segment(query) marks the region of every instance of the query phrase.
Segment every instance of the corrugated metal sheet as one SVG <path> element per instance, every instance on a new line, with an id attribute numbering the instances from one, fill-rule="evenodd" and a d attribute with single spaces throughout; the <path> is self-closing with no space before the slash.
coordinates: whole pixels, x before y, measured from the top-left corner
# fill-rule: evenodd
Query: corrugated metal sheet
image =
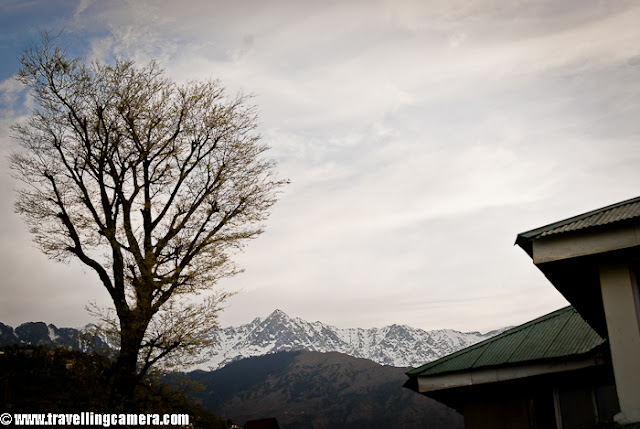
<path id="1" fill-rule="evenodd" d="M 485 354 L 483 354 L 482 359 L 479 359 L 473 367 L 482 367 L 492 365 L 496 362 L 508 362 L 514 353 L 522 344 L 526 339 L 526 333 L 523 331 L 516 331 L 504 337 L 502 341 L 494 341 L 489 343 Z"/>
<path id="2" fill-rule="evenodd" d="M 567 224 L 550 229 L 539 234 L 536 238 L 550 235 L 579 230 L 592 227 L 605 225 L 624 220 L 640 217 L 640 201 L 636 201 L 621 205 L 608 209 L 600 209 L 604 211 L 597 212 L 584 218 L 576 220 Z"/>
<path id="3" fill-rule="evenodd" d="M 481 368 L 575 355 L 587 353 L 605 342 L 582 318 L 573 307 L 569 306 L 502 333 L 497 336 L 410 371 L 406 375 L 413 376 L 424 376 L 458 372 Z"/>
<path id="4" fill-rule="evenodd" d="M 617 222 L 636 218 L 640 218 L 640 197 L 631 199 L 592 211 L 557 222 L 519 234 L 516 243 L 526 240 L 534 240 L 546 236 L 581 230 L 589 228 L 607 225 Z"/>
<path id="5" fill-rule="evenodd" d="M 588 352 L 598 345 L 603 343 L 604 339 L 597 334 L 590 326 L 588 326 L 582 317 L 574 310 L 574 315 L 568 319 L 556 338 L 551 344 L 546 357 L 566 356 L 573 354 L 582 354 Z"/>

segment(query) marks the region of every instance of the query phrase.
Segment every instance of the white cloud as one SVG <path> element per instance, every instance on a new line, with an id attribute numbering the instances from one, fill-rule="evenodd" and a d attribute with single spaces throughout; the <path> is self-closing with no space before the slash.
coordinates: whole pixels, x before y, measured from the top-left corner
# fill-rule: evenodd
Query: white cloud
<path id="1" fill-rule="evenodd" d="M 17 100 L 18 96 L 24 89 L 23 84 L 16 79 L 12 77 L 10 77 L 1 82 L 0 83 L 0 92 L 2 95 L 2 99 L 3 103 L 7 106 L 12 106 Z"/>
<path id="2" fill-rule="evenodd" d="M 575 2 L 431 1 L 259 2 L 149 1 L 82 2 L 75 8 L 74 34 L 88 34 L 85 47 L 95 59 L 124 54 L 142 62 L 154 57 L 178 80 L 220 78 L 232 93 L 242 90 L 256 94 L 255 101 L 262 112 L 260 130 L 278 160 L 280 174 L 293 180 L 273 211 L 266 233 L 237 258 L 248 272 L 223 284 L 246 291 L 231 300 L 222 320 L 245 321 L 278 307 L 300 316 L 345 326 L 371 326 L 397 322 L 428 328 L 490 329 L 505 324 L 519 323 L 562 305 L 562 300 L 513 243 L 517 232 L 632 196 L 638 182 L 640 90 L 637 63 L 640 7 L 632 2 Z M 16 100 L 13 85 L 5 81 L 7 101 Z M 43 263 L 43 272 L 58 269 Z"/>

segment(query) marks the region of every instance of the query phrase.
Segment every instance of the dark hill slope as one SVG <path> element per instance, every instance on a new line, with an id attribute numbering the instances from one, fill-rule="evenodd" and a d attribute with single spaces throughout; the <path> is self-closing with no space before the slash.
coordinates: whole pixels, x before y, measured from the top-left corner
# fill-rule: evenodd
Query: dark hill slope
<path id="1" fill-rule="evenodd" d="M 387 428 L 394 427 L 411 428 L 454 429 L 463 427 L 462 416 L 441 404 L 403 388 L 406 369 L 380 365 L 369 360 L 355 358 L 336 352 L 326 353 L 298 351 L 279 353 L 245 359 L 232 363 L 221 369 L 213 372 L 196 371 L 188 374 L 190 378 L 203 384 L 205 389 L 195 394 L 205 408 L 241 423 L 251 419 L 276 417 L 282 428 Z"/>

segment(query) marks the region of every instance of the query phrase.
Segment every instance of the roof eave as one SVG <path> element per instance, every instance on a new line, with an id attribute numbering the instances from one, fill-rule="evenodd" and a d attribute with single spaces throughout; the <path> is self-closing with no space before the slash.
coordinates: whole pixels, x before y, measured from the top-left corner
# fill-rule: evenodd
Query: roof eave
<path id="1" fill-rule="evenodd" d="M 518 245 L 520 247 L 532 258 L 533 258 L 533 247 L 532 240 L 527 237 L 523 234 L 518 235 L 514 244 L 514 245 Z"/>
<path id="2" fill-rule="evenodd" d="M 640 196 L 616 203 L 568 218 L 548 224 L 544 226 L 520 233 L 517 237 L 516 244 L 520 245 L 527 253 L 531 254 L 531 250 L 528 248 L 529 244 L 539 238 L 539 236 L 547 231 L 554 229 L 573 223 L 600 213 L 608 211 L 623 206 L 640 202 Z"/>
<path id="3" fill-rule="evenodd" d="M 418 375 L 409 376 L 409 380 L 403 386 L 422 394 L 444 390 L 520 379 L 537 376 L 554 374 L 605 365 L 606 361 L 602 353 L 598 351 L 603 349 L 599 347 L 589 352 L 575 356 L 566 356 L 552 359 L 528 361 L 515 364 L 507 364 L 448 373 L 422 376 Z"/>

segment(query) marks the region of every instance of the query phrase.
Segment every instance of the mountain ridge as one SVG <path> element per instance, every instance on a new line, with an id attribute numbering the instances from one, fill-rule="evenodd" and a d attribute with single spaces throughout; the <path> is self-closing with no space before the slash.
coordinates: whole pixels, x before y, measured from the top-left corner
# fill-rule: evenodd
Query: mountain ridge
<path id="1" fill-rule="evenodd" d="M 90 352 L 99 352 L 103 354 L 109 354 L 113 349 L 106 339 L 96 334 L 95 325 L 89 324 L 81 328 L 77 328 L 63 327 L 59 328 L 54 325 L 41 322 L 26 322 L 14 328 L 0 322 L 0 347 L 18 344 L 37 346 L 60 346 L 85 353 Z"/>
<path id="2" fill-rule="evenodd" d="M 321 352 L 339 352 L 353 357 L 367 359 L 382 365 L 398 367 L 417 367 L 498 334 L 505 329 L 491 331 L 485 334 L 476 331 L 462 332 L 450 329 L 439 329 L 428 331 L 406 325 L 394 324 L 378 328 L 340 328 L 320 322 L 308 322 L 298 317 L 290 317 L 283 310 L 277 309 L 263 319 L 258 317 L 243 325 L 226 327 L 211 333 L 215 345 L 202 353 L 202 363 L 187 369 L 215 370 L 239 359 L 265 355 L 277 352 L 303 350 Z M 41 322 L 26 322 L 16 328 L 0 323 L 0 346 L 14 344 L 47 345 L 59 345 L 82 351 L 96 350 L 113 351 L 113 347 L 104 339 L 92 334 L 91 324 L 81 328 L 58 328 L 54 325 Z"/>
<path id="3" fill-rule="evenodd" d="M 462 415 L 440 403 L 402 387 L 406 379 L 405 368 L 382 366 L 366 359 L 356 358 L 337 352 L 322 353 L 299 350 L 298 351 L 280 352 L 235 361 L 216 371 L 193 371 L 182 375 L 201 385 L 203 389 L 193 393 L 205 408 L 217 414 L 226 416 L 239 423 L 268 416 L 276 418 L 283 429 L 306 427 L 320 429 L 339 427 L 344 428 L 381 428 L 398 427 L 413 429 L 428 427 L 434 429 L 456 429 L 464 427 Z M 174 384 L 180 379 L 175 376 L 166 380 Z"/>
<path id="4" fill-rule="evenodd" d="M 215 345 L 206 361 L 196 368 L 201 369 L 218 369 L 238 359 L 285 351 L 302 350 L 324 352 L 340 352 L 354 357 L 369 359 L 381 365 L 388 365 L 398 367 L 415 367 L 439 358 L 498 334 L 505 329 L 491 331 L 485 334 L 478 332 L 462 332 L 450 329 L 438 329 L 429 331 L 404 325 L 394 324 L 378 328 L 338 328 L 318 321 L 308 322 L 298 317 L 290 317 L 284 311 L 277 309 L 263 319 L 258 317 L 249 323 L 234 327 L 223 328 L 213 334 Z"/>

